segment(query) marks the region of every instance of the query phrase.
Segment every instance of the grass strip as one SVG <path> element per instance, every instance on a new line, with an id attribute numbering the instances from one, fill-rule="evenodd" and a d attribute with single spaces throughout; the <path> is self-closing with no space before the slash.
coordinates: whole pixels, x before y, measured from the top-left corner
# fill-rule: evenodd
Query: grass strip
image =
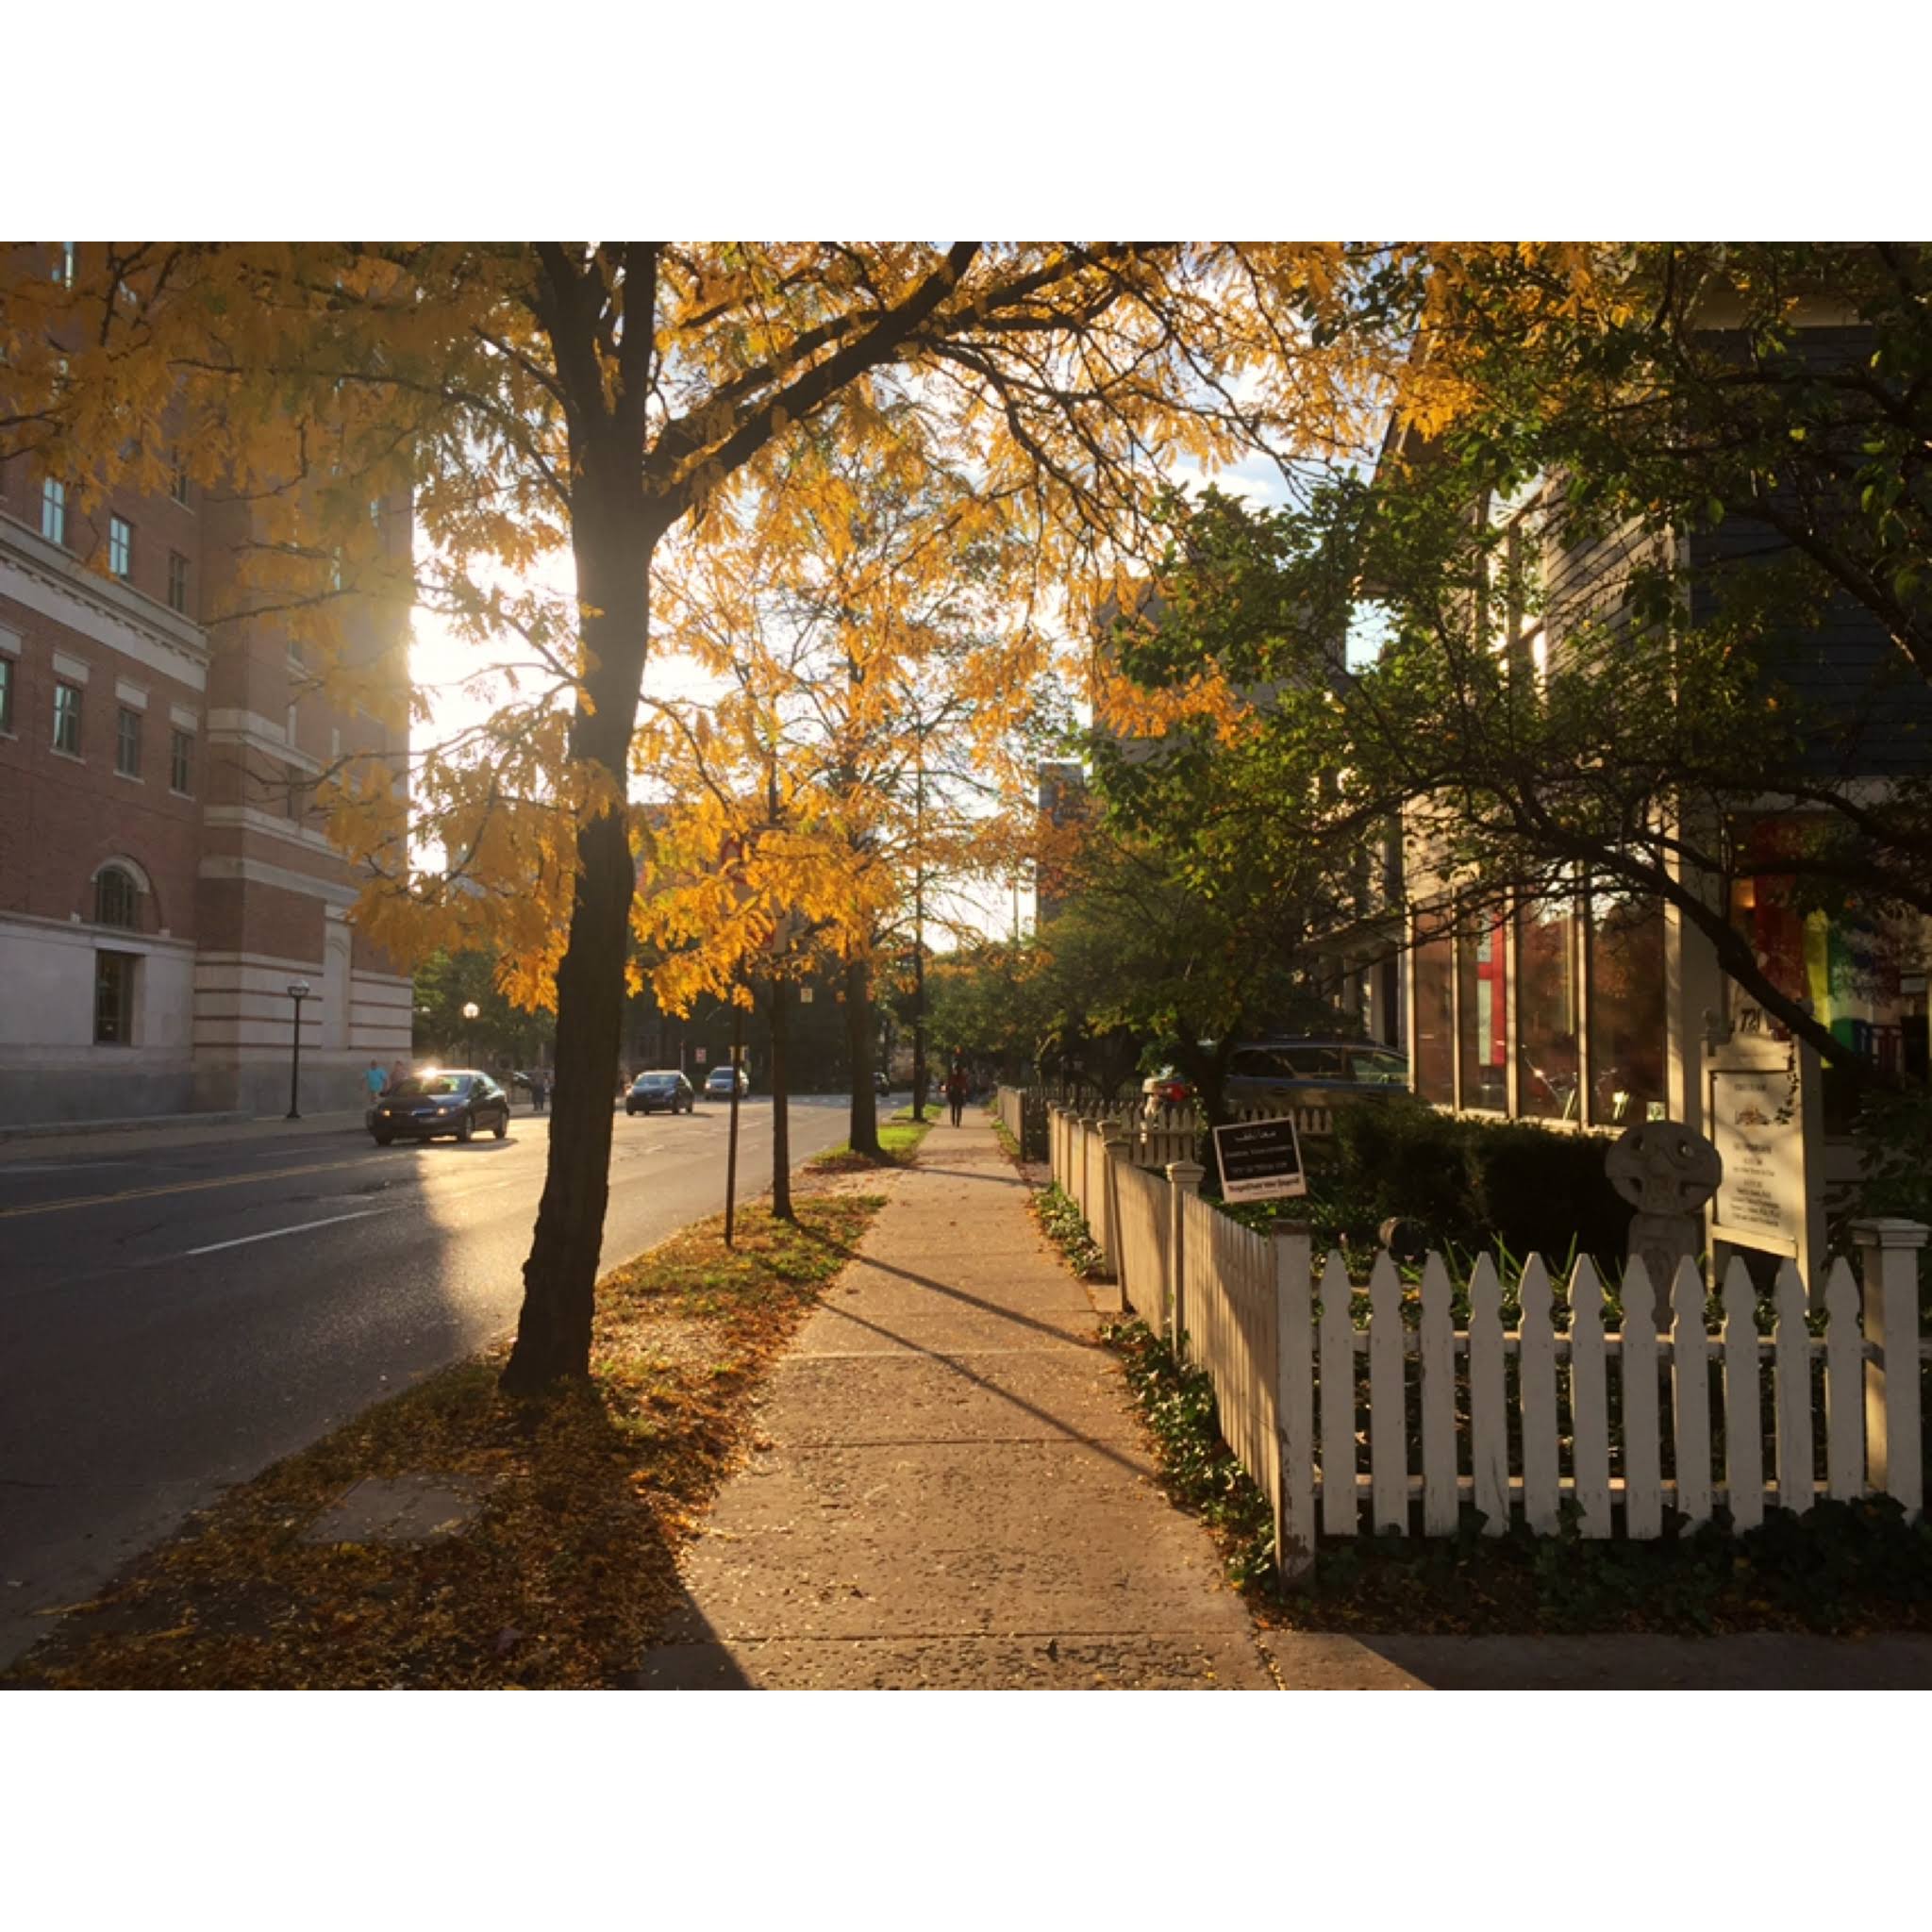
<path id="1" fill-rule="evenodd" d="M 797 1224 L 774 1221 L 764 1201 L 739 1209 L 735 1248 L 723 1247 L 721 1216 L 689 1227 L 600 1282 L 590 1380 L 529 1403 L 507 1399 L 495 1387 L 508 1341 L 427 1377 L 230 1492 L 59 1624 L 0 1684 L 79 1688 L 590 1688 L 613 1686 L 632 1670 L 678 1593 L 675 1558 L 721 1482 L 751 1445 L 753 1395 L 765 1370 L 852 1254 L 883 1197 L 827 1191 L 796 1195 Z M 480 1493 L 480 1512 L 463 1531 L 431 1542 L 324 1542 L 304 1533 L 358 1481 L 418 1475 L 453 1480 Z"/>
<path id="2" fill-rule="evenodd" d="M 859 1173 L 891 1167 L 912 1166 L 915 1150 L 935 1123 L 931 1117 L 918 1123 L 911 1120 L 909 1110 L 902 1110 L 878 1125 L 881 1154 L 876 1157 L 853 1151 L 848 1141 L 841 1142 L 814 1157 L 808 1164 L 810 1170 L 826 1174 Z"/>

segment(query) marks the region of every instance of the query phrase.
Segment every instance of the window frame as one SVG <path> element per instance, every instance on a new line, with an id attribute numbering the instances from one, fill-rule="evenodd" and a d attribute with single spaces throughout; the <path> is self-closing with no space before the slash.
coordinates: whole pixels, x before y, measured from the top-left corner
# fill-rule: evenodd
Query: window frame
<path id="1" fill-rule="evenodd" d="M 142 713 L 139 708 L 122 703 L 117 708 L 114 770 L 117 775 L 133 779 L 141 779 L 142 750 Z"/>
<path id="2" fill-rule="evenodd" d="M 125 866 L 109 861 L 99 869 L 93 879 L 94 896 L 92 924 L 117 931 L 139 932 L 141 928 L 141 886 Z M 114 916 L 119 911 L 125 911 L 125 918 Z"/>
<path id="3" fill-rule="evenodd" d="M 171 549 L 169 554 L 167 588 L 167 602 L 170 608 L 186 616 L 188 609 L 188 588 L 190 561 L 185 553 Z"/>
<path id="4" fill-rule="evenodd" d="M 16 682 L 14 656 L 9 652 L 0 650 L 0 733 L 13 736 L 13 716 Z"/>
<path id="5" fill-rule="evenodd" d="M 50 476 L 43 478 L 41 495 L 40 533 L 43 540 L 66 549 L 67 511 L 64 481 Z"/>
<path id="6" fill-rule="evenodd" d="M 84 732 L 84 687 L 68 679 L 57 676 L 55 680 L 52 749 L 58 754 L 78 759 L 83 757 Z M 63 730 L 63 724 L 71 724 L 71 733 Z M 71 703 L 63 704 L 63 697 L 71 699 Z"/>
<path id="7" fill-rule="evenodd" d="M 108 545 L 109 573 L 119 580 L 126 581 L 132 578 L 134 554 L 135 527 L 129 520 L 116 513 L 110 513 L 108 522 Z"/>
<path id="8" fill-rule="evenodd" d="M 177 796 L 193 797 L 193 751 L 195 733 L 174 724 L 171 728 L 170 758 L 170 790 Z"/>
<path id="9" fill-rule="evenodd" d="M 105 947 L 95 951 L 96 967 L 94 985 L 93 1045 L 133 1046 L 136 981 L 141 956 Z M 103 1031 L 105 998 L 112 982 L 113 1008 L 110 1031 Z"/>

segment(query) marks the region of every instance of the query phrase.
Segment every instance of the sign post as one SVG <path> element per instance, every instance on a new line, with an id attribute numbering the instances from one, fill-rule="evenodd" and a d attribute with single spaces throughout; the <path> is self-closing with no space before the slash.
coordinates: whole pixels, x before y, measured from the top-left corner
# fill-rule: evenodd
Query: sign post
<path id="1" fill-rule="evenodd" d="M 1293 1115 L 1272 1119 L 1243 1122 L 1213 1128 L 1217 1158 L 1221 1170 L 1223 1199 L 1229 1203 L 1303 1197 L 1307 1192 L 1307 1181 Z"/>
<path id="2" fill-rule="evenodd" d="M 1723 1177 L 1707 1211 L 1709 1240 L 1795 1259 L 1815 1297 L 1823 1292 L 1817 1268 L 1823 1235 L 1823 1107 L 1818 1058 L 1812 1049 L 1798 1041 L 1741 1029 L 1712 1050 L 1707 1072 L 1707 1119 L 1712 1141 L 1723 1162 Z"/>

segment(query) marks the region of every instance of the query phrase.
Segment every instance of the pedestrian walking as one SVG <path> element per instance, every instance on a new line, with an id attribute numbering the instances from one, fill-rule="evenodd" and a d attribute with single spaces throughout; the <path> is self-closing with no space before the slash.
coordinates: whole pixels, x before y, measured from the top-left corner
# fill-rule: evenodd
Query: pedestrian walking
<path id="1" fill-rule="evenodd" d="M 542 1068 L 534 1069 L 530 1076 L 530 1088 L 534 1112 L 541 1114 L 544 1110 L 547 1094 L 547 1080 Z"/>
<path id="2" fill-rule="evenodd" d="M 956 1062 L 946 1079 L 945 1090 L 951 1110 L 952 1124 L 956 1128 L 962 1124 L 962 1116 L 968 1091 L 968 1078 L 963 1067 Z"/>
<path id="3" fill-rule="evenodd" d="M 408 1077 L 408 1070 L 406 1062 L 398 1058 L 393 1064 L 388 1078 L 388 1085 L 386 1091 L 392 1092 Z"/>
<path id="4" fill-rule="evenodd" d="M 372 1058 L 362 1078 L 366 1091 L 365 1125 L 373 1122 L 376 1106 L 390 1083 L 375 1058 Z"/>

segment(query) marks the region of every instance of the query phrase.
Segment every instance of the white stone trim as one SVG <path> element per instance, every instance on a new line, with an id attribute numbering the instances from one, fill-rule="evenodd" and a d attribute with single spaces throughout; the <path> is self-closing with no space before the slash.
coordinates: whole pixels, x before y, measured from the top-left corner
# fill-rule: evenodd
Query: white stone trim
<path id="1" fill-rule="evenodd" d="M 58 677 L 71 683 L 85 686 L 89 681 L 92 668 L 85 660 L 76 658 L 56 648 L 52 654 L 53 667 Z"/>
<path id="2" fill-rule="evenodd" d="M 192 735 L 198 735 L 200 730 L 200 715 L 190 708 L 177 705 L 170 705 L 170 723 L 176 728 Z"/>
<path id="3" fill-rule="evenodd" d="M 256 858 L 219 855 L 203 856 L 198 864 L 197 876 L 211 880 L 234 879 L 273 886 L 333 905 L 353 906 L 360 895 L 356 888 L 334 883 Z"/>
<path id="4" fill-rule="evenodd" d="M 12 518 L 0 513 L 0 593 L 114 650 L 154 671 L 198 691 L 206 689 L 208 646 L 206 634 L 199 626 L 119 580 L 101 577 L 75 563 L 66 553 Z"/>
<path id="5" fill-rule="evenodd" d="M 42 939 L 60 935 L 92 951 L 104 945 L 111 951 L 194 953 L 193 941 L 164 932 L 147 933 L 97 924 L 75 916 L 60 919 L 0 909 L 0 935 L 9 926 L 32 927 Z M 102 862 L 131 866 L 133 861 L 110 859 Z"/>
<path id="6" fill-rule="evenodd" d="M 122 679 L 117 679 L 115 685 L 115 694 L 118 701 L 128 708 L 145 712 L 148 707 L 149 693 L 145 688 Z"/>
<path id="7" fill-rule="evenodd" d="M 246 830 L 319 852 L 344 862 L 342 854 L 323 833 L 249 805 L 207 807 L 203 813 L 204 825 Z"/>
<path id="8" fill-rule="evenodd" d="M 21 633 L 7 625 L 0 625 L 0 654 L 15 657 L 21 656 L 23 652 L 23 637 Z"/>

